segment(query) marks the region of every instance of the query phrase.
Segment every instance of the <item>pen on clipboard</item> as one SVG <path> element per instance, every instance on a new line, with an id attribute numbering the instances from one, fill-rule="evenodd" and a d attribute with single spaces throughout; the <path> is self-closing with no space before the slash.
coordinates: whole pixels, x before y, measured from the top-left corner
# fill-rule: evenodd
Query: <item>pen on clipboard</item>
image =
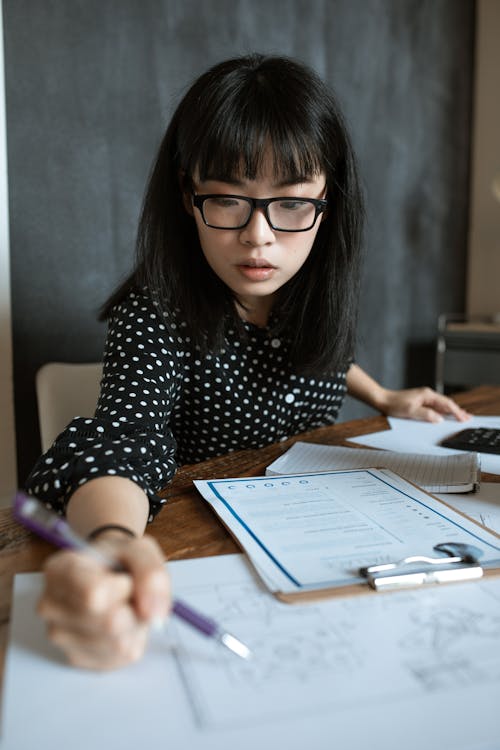
<path id="1" fill-rule="evenodd" d="M 97 548 L 75 533 L 63 518 L 45 508 L 38 500 L 22 492 L 17 492 L 14 500 L 13 513 L 17 521 L 36 534 L 58 547 L 82 551 L 99 560 L 105 566 L 115 570 L 124 570 L 120 563 L 107 556 Z M 213 619 L 207 617 L 180 600 L 174 599 L 172 605 L 172 613 L 186 622 L 206 636 L 214 639 L 243 659 L 249 659 L 253 652 L 240 640 L 220 627 Z"/>

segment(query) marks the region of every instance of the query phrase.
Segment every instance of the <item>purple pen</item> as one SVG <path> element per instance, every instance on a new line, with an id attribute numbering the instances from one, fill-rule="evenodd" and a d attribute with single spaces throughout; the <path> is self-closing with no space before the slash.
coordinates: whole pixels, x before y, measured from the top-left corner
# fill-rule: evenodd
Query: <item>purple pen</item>
<path id="1" fill-rule="evenodd" d="M 14 498 L 13 513 L 16 520 L 35 534 L 58 547 L 84 551 L 92 556 L 108 567 L 115 570 L 123 570 L 121 564 L 103 553 L 97 548 L 75 533 L 64 519 L 46 508 L 43 504 L 34 498 L 18 490 Z M 250 649 L 240 640 L 223 629 L 213 620 L 198 612 L 180 600 L 174 599 L 172 605 L 172 613 L 183 620 L 208 637 L 213 638 L 243 659 L 249 659 L 252 655 Z"/>

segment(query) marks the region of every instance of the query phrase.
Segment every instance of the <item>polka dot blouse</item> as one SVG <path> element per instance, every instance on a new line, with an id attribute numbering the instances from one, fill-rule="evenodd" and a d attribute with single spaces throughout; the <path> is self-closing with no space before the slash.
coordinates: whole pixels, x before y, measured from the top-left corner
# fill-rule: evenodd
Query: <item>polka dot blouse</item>
<path id="1" fill-rule="evenodd" d="M 114 310 L 109 322 L 100 395 L 94 418 L 76 417 L 36 464 L 27 482 L 27 489 L 62 513 L 68 498 L 77 487 L 95 477 L 115 475 L 129 478 L 141 486 L 149 497 L 151 520 L 165 501 L 156 495 L 172 478 L 178 465 L 197 462 L 240 449 L 262 447 L 310 429 L 334 423 L 346 391 L 346 372 L 339 372 L 326 379 L 304 377 L 295 373 L 287 356 L 287 340 L 273 336 L 271 330 L 244 323 L 244 335 L 228 320 L 224 346 L 218 353 L 202 355 L 192 343 L 178 311 L 166 313 L 148 297 L 133 291 Z"/>

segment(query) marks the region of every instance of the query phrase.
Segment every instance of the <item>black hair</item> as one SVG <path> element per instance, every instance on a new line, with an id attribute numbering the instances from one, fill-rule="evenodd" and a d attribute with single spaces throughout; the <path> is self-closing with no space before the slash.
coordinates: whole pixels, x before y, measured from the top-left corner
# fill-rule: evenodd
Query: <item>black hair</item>
<path id="1" fill-rule="evenodd" d="M 104 304 L 99 317 L 106 318 L 131 289 L 146 288 L 163 306 L 179 308 L 195 344 L 206 352 L 222 346 L 228 314 L 238 321 L 233 293 L 212 270 L 202 253 L 194 220 L 183 205 L 183 192 L 189 191 L 195 171 L 201 179 L 231 180 L 241 176 L 255 180 L 271 147 L 275 177 L 287 180 L 326 174 L 328 210 L 318 230 L 312 250 L 302 268 L 277 292 L 277 334 L 285 332 L 291 343 L 291 360 L 302 371 L 329 371 L 346 366 L 353 353 L 357 317 L 363 206 L 354 153 L 335 96 L 312 69 L 291 58 L 254 54 L 224 61 L 211 68 L 193 83 L 178 106 L 163 139 L 148 182 L 138 229 L 135 270 Z"/>

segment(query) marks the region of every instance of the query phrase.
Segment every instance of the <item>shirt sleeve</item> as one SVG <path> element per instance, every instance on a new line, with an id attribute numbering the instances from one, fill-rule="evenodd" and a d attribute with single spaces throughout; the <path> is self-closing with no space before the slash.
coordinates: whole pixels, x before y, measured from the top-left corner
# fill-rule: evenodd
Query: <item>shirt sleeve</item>
<path id="1" fill-rule="evenodd" d="M 103 376 L 98 404 L 93 418 L 77 416 L 58 437 L 48 451 L 38 460 L 26 482 L 26 489 L 59 512 L 64 513 L 69 498 L 76 489 L 91 479 L 103 476 L 119 476 L 128 478 L 140 485 L 149 498 L 151 521 L 165 501 L 156 494 L 172 479 L 176 469 L 175 455 L 176 445 L 170 426 L 171 416 L 180 395 L 179 338 L 176 326 L 149 299 L 137 293 L 132 293 L 114 309 L 110 319 L 104 357 Z"/>

